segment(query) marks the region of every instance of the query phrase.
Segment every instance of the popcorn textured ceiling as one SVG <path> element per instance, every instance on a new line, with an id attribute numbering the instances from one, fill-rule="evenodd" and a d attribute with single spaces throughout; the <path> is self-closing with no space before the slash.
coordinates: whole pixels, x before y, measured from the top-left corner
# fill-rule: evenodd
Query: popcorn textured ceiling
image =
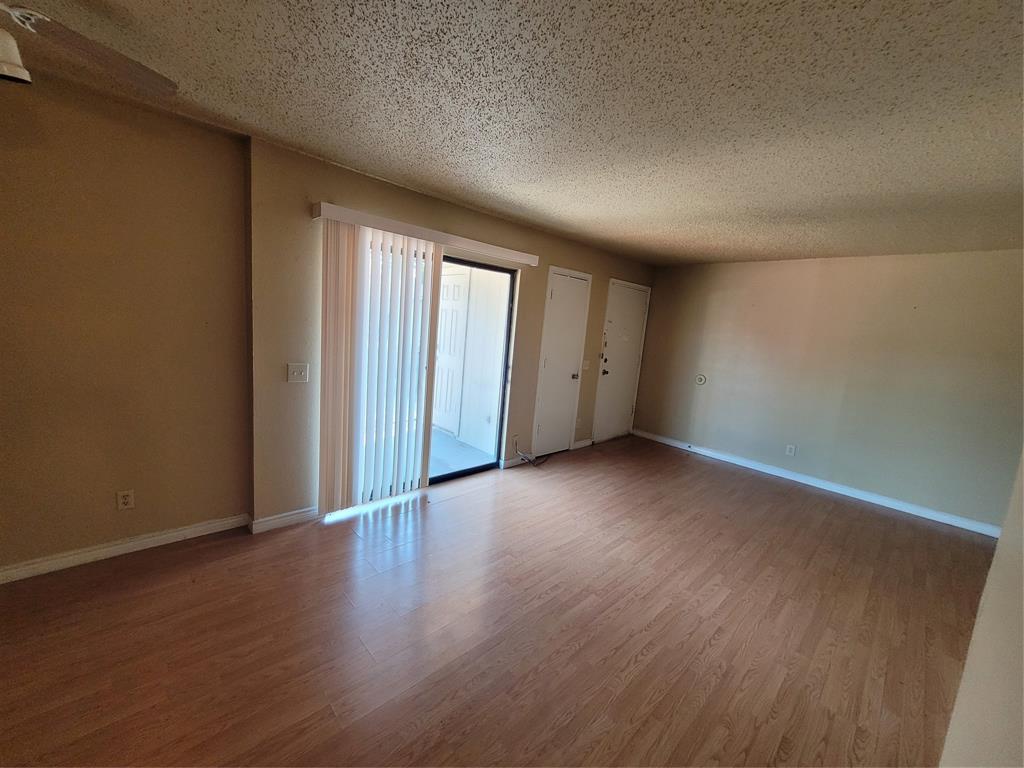
<path id="1" fill-rule="evenodd" d="M 215 120 L 411 188 L 655 263 L 983 250 L 1022 246 L 1022 19 L 1018 0 L 768 0 L 749 2 L 458 2 L 314 2 L 310 0 L 36 0 L 32 6 L 178 80 L 182 90 L 170 109 Z"/>

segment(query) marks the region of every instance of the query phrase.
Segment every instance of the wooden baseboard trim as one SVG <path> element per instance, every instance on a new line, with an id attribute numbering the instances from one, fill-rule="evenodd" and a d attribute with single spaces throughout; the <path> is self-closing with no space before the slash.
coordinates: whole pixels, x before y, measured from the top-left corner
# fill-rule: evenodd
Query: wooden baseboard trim
<path id="1" fill-rule="evenodd" d="M 317 507 L 307 507 L 264 518 L 253 519 L 249 524 L 250 531 L 255 534 L 316 519 L 319 515 Z"/>
<path id="2" fill-rule="evenodd" d="M 113 542 L 75 550 L 0 567 L 0 583 L 5 583 L 141 550 L 222 531 L 245 526 L 250 523 L 250 516 L 242 514 L 203 522 L 170 530 L 130 537 Z"/>
<path id="3" fill-rule="evenodd" d="M 1001 530 L 998 526 L 943 512 L 868 491 L 862 490 L 726 453 L 656 434 L 634 429 L 632 433 L 637 436 L 690 452 L 810 486 L 941 523 L 964 529 L 995 538 L 1000 536 Z"/>

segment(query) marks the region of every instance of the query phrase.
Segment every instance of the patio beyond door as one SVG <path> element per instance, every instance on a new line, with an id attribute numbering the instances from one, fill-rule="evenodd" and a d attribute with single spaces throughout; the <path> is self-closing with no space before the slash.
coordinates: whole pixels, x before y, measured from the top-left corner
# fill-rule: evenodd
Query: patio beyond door
<path id="1" fill-rule="evenodd" d="M 514 272 L 445 256 L 441 271 L 439 298 L 433 409 L 429 469 L 431 483 L 498 465 L 503 422 Z"/>

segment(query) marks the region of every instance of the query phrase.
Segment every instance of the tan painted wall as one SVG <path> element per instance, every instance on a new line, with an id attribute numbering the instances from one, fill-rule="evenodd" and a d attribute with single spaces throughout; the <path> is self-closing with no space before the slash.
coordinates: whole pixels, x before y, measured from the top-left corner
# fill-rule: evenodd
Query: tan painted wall
<path id="1" fill-rule="evenodd" d="M 982 596 L 940 764 L 944 766 L 1024 766 L 1024 595 L 1024 501 L 1022 497 L 1022 467 L 1018 469 L 1013 496 Z"/>
<path id="2" fill-rule="evenodd" d="M 321 225 L 310 218 L 313 202 L 324 201 L 539 255 L 540 266 L 522 270 L 509 409 L 509 436 L 520 435 L 520 448 L 529 449 L 548 266 L 553 264 L 592 273 L 593 281 L 585 355 L 592 367 L 583 373 L 577 440 L 590 437 L 597 383 L 595 359 L 599 350 L 608 282 L 611 276 L 649 285 L 652 268 L 567 240 L 385 183 L 260 141 L 251 142 L 253 291 L 253 348 L 255 512 L 258 518 L 312 506 L 316 503 L 318 431 Z M 310 361 L 312 382 L 308 385 L 287 384 L 283 368 L 288 361 Z"/>
<path id="3" fill-rule="evenodd" d="M 708 265 L 659 269 L 656 274 L 635 423 L 643 430 L 983 522 L 1000 524 L 1005 513 L 1022 441 L 1022 252 L 1009 252 L 856 258 Z M 787 443 L 799 446 L 795 458 L 784 455 Z M 699 372 L 709 377 L 704 387 L 693 382 Z"/>
<path id="4" fill-rule="evenodd" d="M 245 226 L 245 152 L 241 140 L 41 77 L 30 88 L 3 86 L 0 119 L 0 563 L 9 564 L 72 549 L 248 512 L 251 504 Z M 128 513 L 115 511 L 115 491 L 134 487 L 137 509 Z"/>

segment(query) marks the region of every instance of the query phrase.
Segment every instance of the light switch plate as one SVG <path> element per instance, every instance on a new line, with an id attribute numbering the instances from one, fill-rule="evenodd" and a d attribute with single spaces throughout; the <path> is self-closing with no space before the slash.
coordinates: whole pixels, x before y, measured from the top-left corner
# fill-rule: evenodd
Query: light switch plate
<path id="1" fill-rule="evenodd" d="M 309 380 L 309 363 L 287 363 L 287 381 L 290 383 L 307 383 Z"/>

